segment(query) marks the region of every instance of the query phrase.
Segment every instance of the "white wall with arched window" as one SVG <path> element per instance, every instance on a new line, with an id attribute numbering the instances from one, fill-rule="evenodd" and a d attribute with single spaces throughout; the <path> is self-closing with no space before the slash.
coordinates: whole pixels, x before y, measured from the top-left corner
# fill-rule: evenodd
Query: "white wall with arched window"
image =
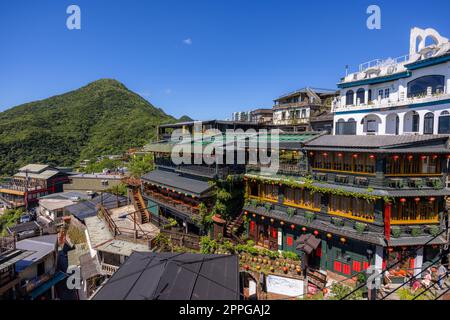
<path id="1" fill-rule="evenodd" d="M 352 105 L 356 104 L 354 102 L 354 91 L 352 90 L 348 90 L 346 93 L 346 104 L 347 106 Z"/>
<path id="2" fill-rule="evenodd" d="M 382 119 L 377 115 L 373 114 L 369 114 L 362 119 L 361 123 L 363 132 L 367 134 L 381 134 L 382 128 Z"/>
<path id="3" fill-rule="evenodd" d="M 439 114 L 438 121 L 438 133 L 441 134 L 450 134 L 450 112 L 446 110 L 444 110 Z"/>
<path id="4" fill-rule="evenodd" d="M 434 132 L 434 127 L 435 117 L 433 112 L 429 112 L 425 114 L 424 119 L 423 134 L 433 134 Z"/>
<path id="5" fill-rule="evenodd" d="M 359 90 L 358 88 L 356 95 L 357 105 L 364 104 L 366 103 L 366 93 L 365 89 L 361 88 Z"/>
<path id="6" fill-rule="evenodd" d="M 400 131 L 400 120 L 399 115 L 395 113 L 390 113 L 386 118 L 386 126 L 385 133 L 389 135 L 398 135 Z"/>

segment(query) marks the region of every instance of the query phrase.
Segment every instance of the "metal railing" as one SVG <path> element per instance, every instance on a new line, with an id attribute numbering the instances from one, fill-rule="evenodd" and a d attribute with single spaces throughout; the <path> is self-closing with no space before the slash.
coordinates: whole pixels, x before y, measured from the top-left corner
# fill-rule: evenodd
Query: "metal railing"
<path id="1" fill-rule="evenodd" d="M 393 93 L 391 98 L 386 98 L 379 100 L 373 100 L 368 103 L 362 103 L 354 105 L 347 105 L 343 103 L 343 99 L 338 99 L 332 103 L 332 112 L 341 111 L 357 110 L 361 109 L 372 108 L 386 108 L 412 104 L 443 100 L 450 97 L 450 91 L 446 85 L 440 90 L 434 93 L 430 94 L 420 94 L 413 96 L 408 97 L 405 92 L 399 93 Z"/>

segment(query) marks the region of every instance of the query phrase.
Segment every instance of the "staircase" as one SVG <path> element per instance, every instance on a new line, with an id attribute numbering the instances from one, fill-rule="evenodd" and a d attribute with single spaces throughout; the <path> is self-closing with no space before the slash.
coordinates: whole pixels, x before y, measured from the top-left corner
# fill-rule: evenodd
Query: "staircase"
<path id="1" fill-rule="evenodd" d="M 226 229 L 226 236 L 230 238 L 237 238 L 234 231 L 232 230 L 237 229 L 238 229 L 242 226 L 243 222 L 243 211 L 239 216 L 229 223 L 227 224 Z"/>
<path id="2" fill-rule="evenodd" d="M 136 211 L 139 211 L 140 215 L 140 220 L 141 224 L 144 224 L 149 222 L 150 214 L 146 207 L 145 202 L 143 198 L 139 188 L 133 188 L 132 194 L 133 198 L 132 197 L 134 208 L 135 206 Z"/>

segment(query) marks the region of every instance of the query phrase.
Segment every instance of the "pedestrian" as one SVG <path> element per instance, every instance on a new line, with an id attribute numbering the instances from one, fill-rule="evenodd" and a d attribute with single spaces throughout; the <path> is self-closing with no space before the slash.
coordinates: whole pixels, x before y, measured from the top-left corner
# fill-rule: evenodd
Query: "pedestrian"
<path id="1" fill-rule="evenodd" d="M 443 264 L 441 264 L 438 269 L 438 284 L 440 289 L 443 290 L 444 288 L 444 284 L 446 280 L 447 276 L 447 270 Z"/>
<path id="2" fill-rule="evenodd" d="M 432 275 L 431 270 L 430 268 L 426 270 L 425 273 L 423 280 L 421 282 L 424 287 L 427 288 L 431 285 Z"/>

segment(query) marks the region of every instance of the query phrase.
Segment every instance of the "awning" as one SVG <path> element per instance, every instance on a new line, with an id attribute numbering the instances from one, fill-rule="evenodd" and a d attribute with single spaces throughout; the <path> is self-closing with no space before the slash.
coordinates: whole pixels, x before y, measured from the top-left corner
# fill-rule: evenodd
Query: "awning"
<path id="1" fill-rule="evenodd" d="M 296 249 L 299 250 L 303 251 L 307 254 L 309 254 L 318 247 L 321 242 L 322 241 L 314 236 L 315 235 L 309 234 L 304 234 L 300 236 L 301 237 L 297 240 L 297 244 Z"/>
<path id="2" fill-rule="evenodd" d="M 44 293 L 58 283 L 68 277 L 67 276 L 66 274 L 60 271 L 59 271 L 53 276 L 54 277 L 37 288 L 33 290 L 30 294 L 30 298 L 33 300 L 35 299 Z"/>

